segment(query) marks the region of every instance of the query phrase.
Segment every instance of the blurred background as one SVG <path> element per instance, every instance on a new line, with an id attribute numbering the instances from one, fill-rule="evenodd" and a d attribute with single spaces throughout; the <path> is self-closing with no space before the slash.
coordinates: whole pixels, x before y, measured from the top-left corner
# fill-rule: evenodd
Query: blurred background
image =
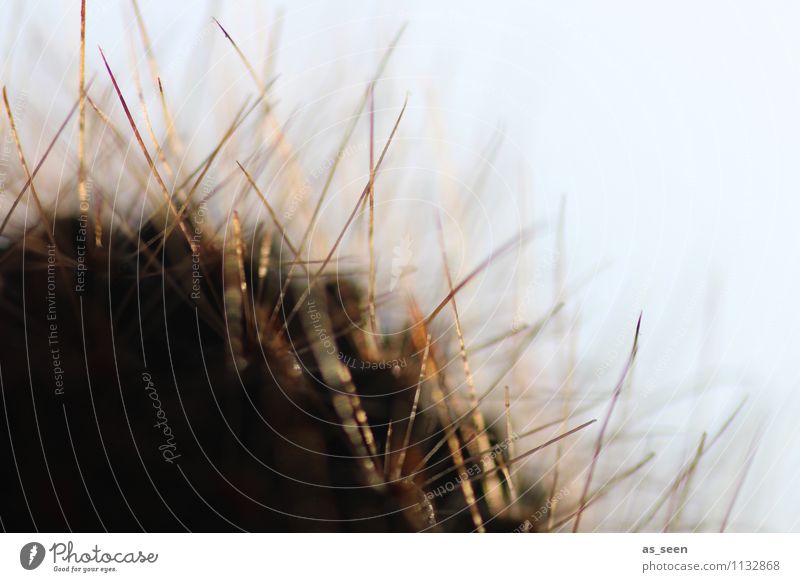
<path id="1" fill-rule="evenodd" d="M 475 345 L 523 322 L 536 322 L 560 300 L 566 303 L 557 320 L 524 356 L 524 369 L 509 371 L 515 423 L 521 430 L 548 421 L 570 393 L 570 408 L 594 406 L 601 416 L 627 357 L 637 316 L 643 311 L 640 356 L 614 419 L 621 453 L 604 460 L 603 474 L 614 475 L 653 449 L 657 459 L 596 514 L 592 528 L 610 530 L 629 529 L 693 454 L 702 432 L 716 432 L 746 395 L 746 406 L 695 480 L 689 527 L 707 529 L 724 514 L 742 481 L 728 529 L 747 531 L 797 531 L 800 527 L 799 389 L 800 251 L 798 228 L 800 181 L 800 6 L 792 3 L 673 2 L 656 5 L 637 2 L 306 2 L 171 2 L 139 0 L 165 91 L 185 144 L 187 168 L 207 153 L 209 141 L 223 132 L 243 96 L 258 93 L 250 75 L 210 17 L 215 15 L 265 79 L 274 79 L 275 111 L 307 172 L 314 201 L 347 122 L 394 36 L 407 26 L 375 91 L 375 142 L 379 152 L 407 93 L 410 107 L 377 184 L 376 213 L 381 224 L 378 278 L 382 289 L 392 288 L 391 257 L 409 252 L 407 282 L 427 305 L 442 297 L 442 264 L 435 237 L 435 208 L 441 210 L 453 278 L 460 279 L 489 254 L 533 224 L 537 235 L 493 265 L 459 299 L 468 343 Z M 38 159 L 77 95 L 79 2 L 56 0 L 1 0 L 0 77 L 8 89 L 31 157 Z M 98 72 L 90 94 L 108 95 L 110 84 L 95 46 L 101 45 L 137 112 L 132 70 L 139 66 L 147 101 L 158 107 L 130 1 L 88 1 L 87 78 Z M 369 124 L 366 116 L 357 128 L 323 215 L 332 223 L 320 248 L 329 248 L 369 173 Z M 507 362 L 498 349 L 475 355 L 477 377 L 491 378 Z M 3 171 L 16 156 L 3 119 Z M 595 435 L 587 435 L 574 463 L 584 466 Z M 51 196 L 60 190 L 57 170 L 46 176 Z M 279 178 L 263 178 L 265 191 L 280 190 Z M 62 154 L 74 144 L 76 128 L 59 145 Z M 4 188 L 0 209 L 5 213 L 14 197 Z M 532 463 L 533 471 L 546 471 L 553 459 Z M 502 394 L 488 405 L 502 413 Z M 118 105 L 109 109 L 126 130 Z M 756 450 L 752 467 L 745 473 L 750 450 Z"/>

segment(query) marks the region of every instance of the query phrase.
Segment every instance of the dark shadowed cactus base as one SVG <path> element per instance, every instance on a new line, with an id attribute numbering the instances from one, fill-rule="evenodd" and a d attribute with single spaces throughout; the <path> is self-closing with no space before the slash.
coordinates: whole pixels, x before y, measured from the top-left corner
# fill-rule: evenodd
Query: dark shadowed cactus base
<path id="1" fill-rule="evenodd" d="M 102 248 L 88 243 L 79 268 L 77 220 L 58 219 L 54 225 L 55 249 L 42 231 L 30 232 L 0 254 L 0 363 L 1 367 L 0 464 L 3 482 L 0 509 L 3 528 L 8 531 L 439 531 L 471 531 L 476 528 L 460 488 L 447 485 L 459 476 L 448 446 L 442 446 L 413 478 L 386 479 L 384 467 L 388 422 L 395 418 L 390 452 L 401 447 L 423 359 L 411 332 L 378 345 L 350 322 L 363 320 L 363 307 L 355 286 L 340 278 L 316 286 L 306 301 L 315 309 L 301 308 L 283 334 L 285 311 L 269 322 L 287 271 L 268 266 L 266 277 L 258 278 L 260 239 L 207 243 L 194 253 L 179 229 L 175 229 L 162 249 L 161 229 L 149 225 L 140 233 L 106 232 Z M 424 387 L 403 469 L 404 478 L 445 435 L 445 428 Z M 536 499 L 522 498 L 515 509 L 493 514 L 483 495 L 481 479 L 472 480 L 486 530 L 511 531 L 518 527 L 526 505 L 536 506 Z M 288 312 L 305 289 L 308 278 L 299 270 L 284 302 Z M 469 467 L 473 466 L 467 419 L 456 433 Z M 330 382 L 325 370 L 352 376 L 353 393 Z M 374 360 L 405 363 L 394 367 L 347 365 Z M 333 343 L 335 356 L 319 348 L 321 335 Z M 454 470 L 430 484 L 431 477 L 449 468 Z M 313 326 L 321 320 L 327 326 L 325 335 Z M 367 425 L 359 425 L 359 410 L 366 415 Z M 501 495 L 508 494 L 501 474 Z M 452 421 L 460 418 L 451 405 Z"/>

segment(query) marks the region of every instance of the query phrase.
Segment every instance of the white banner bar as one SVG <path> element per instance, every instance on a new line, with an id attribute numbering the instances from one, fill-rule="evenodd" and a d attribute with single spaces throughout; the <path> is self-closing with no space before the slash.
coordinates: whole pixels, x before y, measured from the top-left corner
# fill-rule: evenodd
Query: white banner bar
<path id="1" fill-rule="evenodd" d="M 0 580 L 150 580 L 248 580 L 253 579 L 349 581 L 372 580 L 430 581 L 463 579 L 476 580 L 711 580 L 800 580 L 800 534 L 556 534 L 552 535 L 362 534 L 70 534 L 4 534 L 0 536 Z"/>

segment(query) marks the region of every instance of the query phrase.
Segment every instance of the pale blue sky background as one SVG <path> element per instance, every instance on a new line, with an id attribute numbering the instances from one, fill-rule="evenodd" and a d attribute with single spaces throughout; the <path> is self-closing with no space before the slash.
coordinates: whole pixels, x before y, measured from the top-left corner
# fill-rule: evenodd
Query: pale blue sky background
<path id="1" fill-rule="evenodd" d="M 434 95 L 457 172 L 468 173 L 498 127 L 506 134 L 492 175 L 487 207 L 511 210 L 520 202 L 519 175 L 525 175 L 527 213 L 554 225 L 562 198 L 566 198 L 567 286 L 581 284 L 568 310 L 580 323 L 578 355 L 586 383 L 609 389 L 622 362 L 635 317 L 644 309 L 642 360 L 633 390 L 648 411 L 664 409 L 664 416 L 649 416 L 644 424 L 684 429 L 689 419 L 713 428 L 744 394 L 750 394 L 748 413 L 729 461 L 735 467 L 758 425 L 764 430 L 758 457 L 739 502 L 741 529 L 800 530 L 800 434 L 798 430 L 800 253 L 798 222 L 800 205 L 800 6 L 790 2 L 528 2 L 299 2 L 286 3 L 281 50 L 276 59 L 283 113 L 315 99 L 315 91 L 346 79 L 353 87 L 328 97 L 327 106 L 353 102 L 391 35 L 406 21 L 410 23 L 383 87 L 385 99 L 395 104 L 409 90 L 412 108 L 427 106 Z M 213 67 L 214 90 L 249 82 L 234 58 L 220 56 L 227 48 L 206 17 L 210 10 L 219 16 L 246 51 L 260 64 L 276 4 L 244 2 L 173 2 L 141 0 L 169 95 L 189 120 L 207 97 L 208 86 L 186 85 Z M 2 81 L 18 91 L 27 90 L 41 112 L 48 112 L 49 90 L 74 87 L 77 2 L 2 0 Z M 132 23 L 129 2 L 97 2 L 90 26 L 90 72 L 101 68 L 94 46 L 100 44 L 120 69 L 129 55 L 127 31 Z M 491 218 L 493 245 L 506 238 L 524 220 L 519 210 Z M 423 116 L 411 116 L 410 131 L 430 135 Z M 695 406 L 679 399 L 701 391 L 697 384 L 710 386 Z M 700 432 L 693 424 L 690 439 L 671 444 L 685 452 Z M 310 116 L 299 121 L 313 127 L 319 124 Z"/>

